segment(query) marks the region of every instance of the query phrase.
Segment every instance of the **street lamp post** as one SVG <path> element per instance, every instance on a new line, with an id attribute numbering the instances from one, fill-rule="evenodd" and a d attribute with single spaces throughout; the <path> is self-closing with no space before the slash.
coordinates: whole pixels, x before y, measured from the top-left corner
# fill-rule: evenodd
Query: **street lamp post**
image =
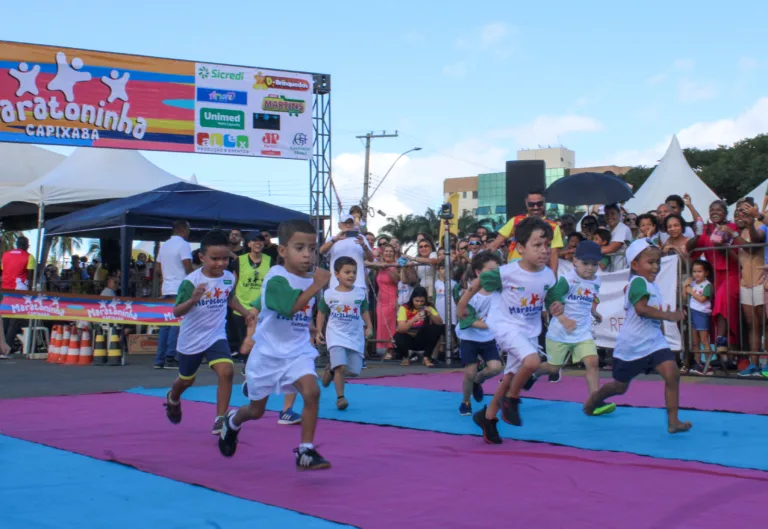
<path id="1" fill-rule="evenodd" d="M 386 178 L 391 171 L 399 160 L 404 156 L 412 152 L 419 151 L 423 149 L 420 147 L 415 147 L 401 154 L 392 164 L 380 181 L 374 190 L 366 199 L 366 208 L 368 205 L 368 203 L 375 193 L 383 183 Z"/>

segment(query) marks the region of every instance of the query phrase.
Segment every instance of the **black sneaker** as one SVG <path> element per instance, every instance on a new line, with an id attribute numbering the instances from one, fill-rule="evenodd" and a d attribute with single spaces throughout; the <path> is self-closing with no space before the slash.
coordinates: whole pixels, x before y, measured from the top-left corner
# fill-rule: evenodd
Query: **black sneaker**
<path id="1" fill-rule="evenodd" d="M 164 364 L 159 364 L 161 365 L 155 364 L 153 366 L 154 369 L 159 370 L 164 369 Z"/>
<path id="2" fill-rule="evenodd" d="M 478 403 L 482 401 L 484 397 L 484 393 L 482 385 L 477 383 L 473 383 L 473 389 L 472 391 L 473 397 Z"/>
<path id="3" fill-rule="evenodd" d="M 230 410 L 224 418 L 222 430 L 219 435 L 218 446 L 221 454 L 226 457 L 232 457 L 236 451 L 238 441 L 239 429 L 235 430 L 230 427 L 230 418 L 236 414 L 236 410 Z"/>
<path id="4" fill-rule="evenodd" d="M 303 449 L 297 448 L 293 450 L 296 456 L 296 467 L 298 471 L 331 469 L 331 463 L 322 457 L 314 448 L 307 448 Z"/>
<path id="5" fill-rule="evenodd" d="M 529 391 L 534 385 L 538 379 L 538 377 L 534 374 L 528 379 L 522 389 L 526 391 Z"/>
<path id="6" fill-rule="evenodd" d="M 179 424 L 181 422 L 182 418 L 181 403 L 172 404 L 170 401 L 170 390 L 166 396 L 166 401 L 164 405 L 166 409 L 166 413 L 167 417 L 171 423 L 175 424 Z"/>
<path id="7" fill-rule="evenodd" d="M 562 370 L 560 369 L 554 374 L 549 374 L 549 382 L 552 383 L 557 383 L 561 381 L 562 374 Z"/>
<path id="8" fill-rule="evenodd" d="M 484 441 L 488 444 L 502 444 L 502 440 L 497 429 L 498 418 L 488 419 L 486 417 L 487 406 L 482 409 L 473 415 L 473 421 L 482 429 Z"/>
<path id="9" fill-rule="evenodd" d="M 179 365 L 178 361 L 174 358 L 166 358 L 163 368 L 165 369 L 172 370 L 178 370 L 179 366 Z"/>
<path id="10" fill-rule="evenodd" d="M 522 426 L 522 421 L 518 409 L 520 402 L 520 398 L 510 398 L 506 396 L 502 398 L 502 419 L 507 423 L 516 426 Z"/>
<path id="11" fill-rule="evenodd" d="M 218 416 L 215 420 L 212 431 L 213 436 L 214 435 L 220 435 L 220 434 L 223 429 L 224 422 L 225 418 L 224 416 Z"/>

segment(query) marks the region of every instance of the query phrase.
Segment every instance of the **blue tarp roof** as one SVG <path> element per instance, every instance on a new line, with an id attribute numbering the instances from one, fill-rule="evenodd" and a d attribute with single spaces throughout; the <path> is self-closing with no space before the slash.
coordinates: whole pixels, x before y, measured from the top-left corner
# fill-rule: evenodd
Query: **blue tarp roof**
<path id="1" fill-rule="evenodd" d="M 294 219 L 310 220 L 306 214 L 235 194 L 215 190 L 202 186 L 183 182 L 162 187 L 155 190 L 112 201 L 50 220 L 45 223 L 45 236 L 79 236 L 89 238 L 120 238 L 120 228 L 125 226 L 133 229 L 133 240 L 164 240 L 168 238 L 174 220 L 187 220 L 192 228 L 192 240 L 199 239 L 208 231 L 215 228 L 225 230 L 237 228 L 246 231 L 257 229 L 274 231 L 282 221 Z"/>

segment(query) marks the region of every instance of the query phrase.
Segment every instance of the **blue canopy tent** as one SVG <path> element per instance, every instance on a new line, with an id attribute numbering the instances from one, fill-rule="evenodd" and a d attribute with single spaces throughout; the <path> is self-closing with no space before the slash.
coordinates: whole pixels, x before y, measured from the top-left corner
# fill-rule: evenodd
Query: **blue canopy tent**
<path id="1" fill-rule="evenodd" d="M 103 249 L 106 241 L 119 241 L 121 270 L 128 270 L 133 240 L 163 241 L 170 237 L 172 223 L 176 220 L 187 220 L 192 228 L 191 241 L 199 241 L 206 232 L 212 229 L 251 231 L 256 229 L 274 231 L 281 222 L 293 219 L 309 220 L 309 215 L 239 195 L 215 190 L 203 186 L 181 182 L 129 197 L 115 200 L 53 219 L 45 223 L 45 257 L 50 246 L 51 238 L 57 236 L 76 236 L 101 239 Z M 127 290 L 128 274 L 123 274 L 123 292 Z"/>

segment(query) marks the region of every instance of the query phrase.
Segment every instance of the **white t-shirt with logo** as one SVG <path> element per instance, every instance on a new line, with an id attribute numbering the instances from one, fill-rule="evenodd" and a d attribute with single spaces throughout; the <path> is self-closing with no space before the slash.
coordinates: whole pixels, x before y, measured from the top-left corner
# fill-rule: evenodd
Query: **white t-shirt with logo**
<path id="1" fill-rule="evenodd" d="M 451 323 L 456 326 L 457 322 L 457 318 L 456 303 L 452 295 L 454 286 L 456 285 L 456 282 L 451 280 L 448 287 L 448 291 L 446 294 L 446 284 L 441 280 L 436 278 L 435 285 L 435 307 L 444 323 L 447 323 L 446 316 L 445 296 L 448 295 L 451 301 Z"/>
<path id="2" fill-rule="evenodd" d="M 592 318 L 591 314 L 593 303 L 597 300 L 601 282 L 599 276 L 591 280 L 580 278 L 574 269 L 560 277 L 554 288 L 549 290 L 548 302 L 560 302 L 564 304 L 564 316 L 576 322 L 576 327 L 572 332 L 568 332 L 557 318 L 551 318 L 547 335 L 547 339 L 557 342 L 572 344 L 595 339 L 592 333 Z"/>
<path id="3" fill-rule="evenodd" d="M 362 289 L 367 292 L 366 275 L 366 271 L 364 265 L 364 253 L 363 246 L 357 243 L 357 239 L 353 238 L 345 238 L 333 244 L 329 252 L 330 262 L 330 270 L 334 271 L 335 260 L 340 257 L 345 256 L 353 258 L 357 265 L 357 274 L 355 286 Z M 338 280 L 334 274 L 332 274 L 329 287 L 334 290 L 339 284 Z M 366 248 L 371 249 L 367 241 L 364 237 L 362 243 Z"/>
<path id="4" fill-rule="evenodd" d="M 613 356 L 624 361 L 633 361 L 647 356 L 655 352 L 669 347 L 662 330 L 662 321 L 639 316 L 635 310 L 635 304 L 644 298 L 648 298 L 648 306 L 661 310 L 663 306 L 663 299 L 657 285 L 648 281 L 644 277 L 634 276 L 626 289 L 625 302 L 626 316 L 618 334 Z"/>
<path id="5" fill-rule="evenodd" d="M 314 296 L 301 310 L 289 316 L 291 309 L 301 293 L 309 288 L 313 282 L 312 277 L 303 277 L 290 273 L 282 266 L 278 265 L 270 269 L 263 282 L 261 299 L 262 309 L 260 313 L 254 339 L 255 344 L 252 353 L 271 357 L 288 359 L 304 355 L 317 356 L 317 351 L 310 342 L 310 328 L 315 300 Z"/>
<path id="6" fill-rule="evenodd" d="M 330 289 L 326 290 L 320 303 L 319 310 L 327 315 L 327 326 L 325 336 L 328 347 L 344 347 L 363 355 L 365 347 L 364 324 L 362 315 L 369 310 L 366 298 L 366 291 L 355 288 L 349 292 L 342 292 L 336 289 Z"/>
<path id="7" fill-rule="evenodd" d="M 182 260 L 192 260 L 191 249 L 189 243 L 179 236 L 174 235 L 167 241 L 161 245 L 157 259 L 162 268 L 162 295 L 176 296 L 178 292 L 181 283 L 187 275 Z"/>
<path id="8" fill-rule="evenodd" d="M 398 282 L 398 291 L 397 289 L 398 297 L 398 306 L 405 305 L 410 301 L 410 297 L 415 287 L 402 282 Z"/>
<path id="9" fill-rule="evenodd" d="M 221 277 L 213 278 L 205 276 L 201 267 L 184 278 L 178 289 L 176 306 L 190 299 L 198 285 L 205 284 L 206 290 L 203 296 L 182 319 L 177 348 L 178 353 L 190 355 L 204 352 L 219 340 L 226 340 L 226 319 L 229 297 L 235 287 L 235 276 L 230 272 L 225 270 Z"/>
<path id="10" fill-rule="evenodd" d="M 520 265 L 520 260 L 499 267 L 499 269 L 481 274 L 481 287 L 487 291 L 500 291 L 501 295 L 498 299 L 498 309 L 492 310 L 487 323 L 495 334 L 510 332 L 510 327 L 517 328 L 520 334 L 531 339 L 537 339 L 542 330 L 542 314 L 547 293 L 556 283 L 555 275 L 550 268 L 546 267 L 537 272 L 530 272 L 523 269 Z"/>
<path id="11" fill-rule="evenodd" d="M 501 295 L 496 292 L 486 294 L 479 292 L 470 299 L 468 305 L 468 309 L 470 314 L 468 320 L 482 320 L 487 324 L 488 317 L 494 305 L 494 301 Z M 494 340 L 494 335 L 491 329 L 482 329 L 470 326 L 462 329 L 463 319 L 456 328 L 456 333 L 459 339 L 483 343 Z"/>
<path id="12" fill-rule="evenodd" d="M 708 299 L 704 302 L 697 301 L 693 296 L 690 296 L 690 309 L 706 314 L 712 314 L 712 303 L 713 289 L 711 283 L 706 279 L 700 283 L 692 282 L 690 285 L 694 293 L 700 296 L 707 296 Z"/>

